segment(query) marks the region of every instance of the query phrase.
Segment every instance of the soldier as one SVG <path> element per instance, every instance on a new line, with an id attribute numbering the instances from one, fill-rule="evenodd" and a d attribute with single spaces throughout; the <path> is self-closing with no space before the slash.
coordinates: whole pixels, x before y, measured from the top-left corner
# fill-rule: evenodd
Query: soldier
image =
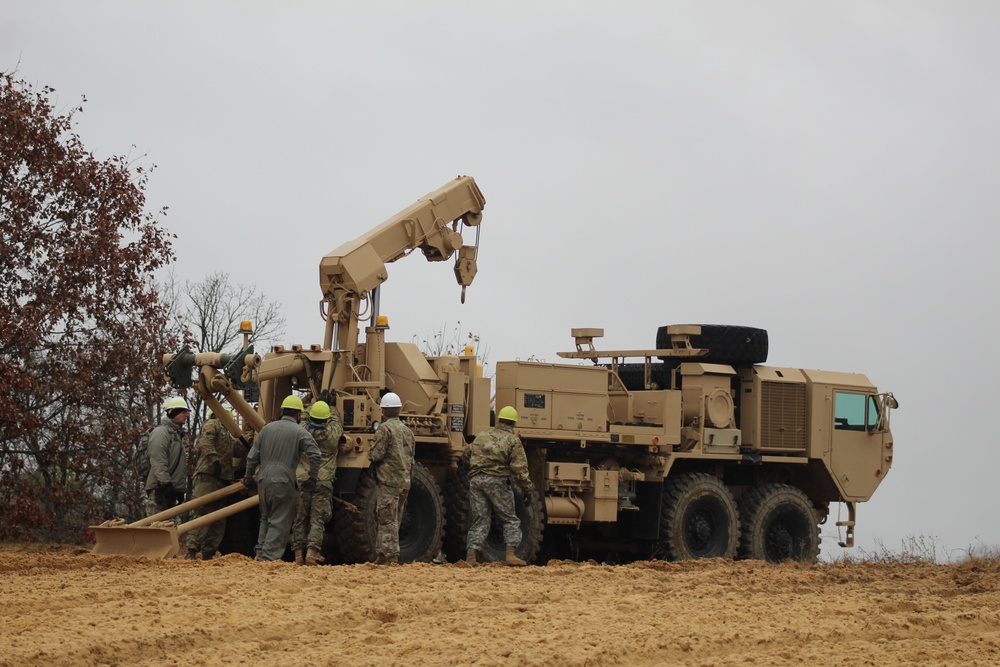
<path id="1" fill-rule="evenodd" d="M 491 524 L 492 513 L 496 513 L 503 526 L 504 541 L 506 546 L 505 563 L 510 566 L 523 566 L 527 563 L 516 556 L 515 550 L 522 537 L 519 519 L 515 511 L 513 491 L 511 487 L 512 479 L 526 497 L 530 497 L 532 486 L 528 470 L 527 458 L 520 440 L 512 429 L 518 418 L 516 410 L 510 406 L 505 406 L 498 414 L 498 425 L 477 435 L 470 447 L 470 491 L 471 523 L 467 538 L 467 563 L 477 565 L 477 552 L 482 549 Z"/>
<path id="2" fill-rule="evenodd" d="M 309 420 L 304 427 L 315 441 L 321 453 L 322 459 L 315 488 L 312 492 L 304 492 L 299 495 L 292 532 L 293 536 L 292 544 L 296 565 L 315 565 L 323 561 L 321 551 L 326 524 L 332 516 L 332 495 L 338 456 L 341 450 L 339 445 L 343 430 L 337 410 L 324 401 L 316 401 L 309 410 Z M 308 476 L 308 458 L 301 457 L 297 472 L 298 482 L 304 482 Z"/>
<path id="3" fill-rule="evenodd" d="M 315 488 L 321 459 L 321 454 L 314 440 L 298 423 L 303 407 L 302 400 L 293 394 L 284 399 L 281 405 L 283 415 L 281 419 L 267 424 L 261 429 L 247 457 L 247 466 L 243 483 L 249 489 L 259 484 L 260 527 L 258 534 L 259 560 L 270 561 L 281 559 L 287 546 L 291 526 L 294 516 L 299 489 L 296 477 L 296 466 L 304 453 L 310 461 L 308 476 L 301 488 L 309 493 Z M 259 480 L 253 479 L 259 463 L 260 467 Z"/>
<path id="4" fill-rule="evenodd" d="M 187 474 L 183 440 L 184 434 L 183 428 L 187 420 L 190 410 L 184 397 L 173 397 L 166 402 L 165 407 L 166 416 L 150 434 L 147 449 L 150 467 L 145 486 L 147 494 L 147 517 L 175 506 L 183 501 L 187 488 Z"/>
<path id="5" fill-rule="evenodd" d="M 376 564 L 398 563 L 399 551 L 399 528 L 405 502 L 410 486 L 415 447 L 412 431 L 398 418 L 403 405 L 397 394 L 391 392 L 383 396 L 380 404 L 384 420 L 375 433 L 369 457 L 375 470 L 376 480 L 376 508 L 378 527 L 375 549 L 376 553 Z"/>
<path id="6" fill-rule="evenodd" d="M 194 476 L 192 497 L 196 499 L 225 487 L 233 482 L 234 440 L 223 423 L 211 411 L 203 424 L 197 443 L 198 458 Z M 209 525 L 196 529 L 189 534 L 187 542 L 189 548 L 188 557 L 194 559 L 199 552 L 203 560 L 209 560 L 214 556 L 224 535 L 227 520 L 222 519 Z M 196 516 L 201 516 L 225 507 L 228 503 L 228 499 L 221 499 L 195 510 Z M 245 450 L 237 453 L 238 457 L 245 455 Z"/>

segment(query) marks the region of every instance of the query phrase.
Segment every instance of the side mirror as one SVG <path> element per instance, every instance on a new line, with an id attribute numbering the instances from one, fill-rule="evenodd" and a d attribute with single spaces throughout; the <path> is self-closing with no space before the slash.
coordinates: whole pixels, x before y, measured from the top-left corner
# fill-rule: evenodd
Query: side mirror
<path id="1" fill-rule="evenodd" d="M 899 405 L 897 400 L 891 393 L 887 393 L 885 398 L 885 402 L 886 406 L 890 409 L 897 409 Z"/>

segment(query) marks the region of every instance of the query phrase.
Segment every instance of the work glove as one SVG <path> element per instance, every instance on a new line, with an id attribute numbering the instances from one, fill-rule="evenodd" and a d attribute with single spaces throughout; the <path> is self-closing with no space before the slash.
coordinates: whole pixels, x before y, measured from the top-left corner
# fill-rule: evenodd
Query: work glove
<path id="1" fill-rule="evenodd" d="M 222 468 L 221 461 L 214 461 L 212 468 L 212 474 L 216 477 L 222 477 Z"/>
<path id="2" fill-rule="evenodd" d="M 532 485 L 529 483 L 519 483 L 519 489 L 523 497 L 527 499 L 532 497 L 533 489 Z"/>
<path id="3" fill-rule="evenodd" d="M 162 488 L 163 494 L 163 499 L 169 504 L 176 504 L 178 501 L 183 499 L 183 494 L 178 492 L 173 486 L 167 486 Z"/>
<path id="4" fill-rule="evenodd" d="M 247 490 L 251 490 L 255 488 L 256 484 L 255 480 L 251 477 L 244 477 L 242 481 L 243 485 Z"/>
<path id="5" fill-rule="evenodd" d="M 160 506 L 164 505 L 165 501 L 165 495 L 163 486 L 157 486 L 154 491 L 154 500 L 157 505 Z"/>
<path id="6" fill-rule="evenodd" d="M 317 481 L 317 478 L 313 477 L 310 477 L 302 483 L 302 490 L 307 493 L 312 493 L 315 489 Z"/>

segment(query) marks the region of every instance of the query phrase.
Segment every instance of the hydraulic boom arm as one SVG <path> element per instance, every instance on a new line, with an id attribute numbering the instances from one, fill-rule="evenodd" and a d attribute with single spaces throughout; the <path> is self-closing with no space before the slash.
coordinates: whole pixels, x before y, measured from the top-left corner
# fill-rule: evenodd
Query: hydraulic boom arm
<path id="1" fill-rule="evenodd" d="M 457 252 L 454 270 L 457 281 L 461 286 L 463 303 L 466 289 L 475 277 L 478 245 L 465 245 L 458 229 L 459 222 L 479 228 L 485 199 L 471 176 L 460 176 L 441 188 L 421 198 L 415 203 L 360 237 L 342 245 L 325 256 L 320 263 L 320 285 L 327 303 L 327 347 L 331 344 L 333 323 L 341 324 L 340 341 L 342 350 L 353 332 L 344 329 L 356 330 L 358 311 L 374 290 L 388 279 L 386 264 L 398 260 L 419 247 L 428 261 L 445 261 Z"/>

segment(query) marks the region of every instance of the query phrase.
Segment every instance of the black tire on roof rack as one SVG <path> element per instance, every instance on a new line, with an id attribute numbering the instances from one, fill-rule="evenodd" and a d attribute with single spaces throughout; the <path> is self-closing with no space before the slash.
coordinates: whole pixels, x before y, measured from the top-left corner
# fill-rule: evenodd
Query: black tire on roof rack
<path id="1" fill-rule="evenodd" d="M 691 345 L 696 348 L 705 348 L 710 351 L 706 356 L 683 359 L 689 361 L 735 365 L 751 365 L 766 362 L 768 350 L 767 330 L 746 326 L 701 324 L 701 335 L 690 336 Z M 660 326 L 657 332 L 656 343 L 657 349 L 671 349 L 671 341 L 667 326 Z M 676 358 L 660 357 L 661 360 L 668 361 Z"/>

